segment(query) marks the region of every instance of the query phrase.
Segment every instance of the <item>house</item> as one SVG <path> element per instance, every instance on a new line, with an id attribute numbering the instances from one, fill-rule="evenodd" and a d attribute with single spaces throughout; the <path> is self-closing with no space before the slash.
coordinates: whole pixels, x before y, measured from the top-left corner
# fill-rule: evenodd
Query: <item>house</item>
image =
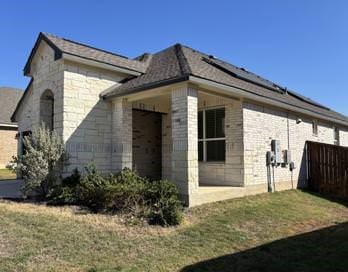
<path id="1" fill-rule="evenodd" d="M 307 174 L 305 144 L 307 140 L 343 145 L 348 145 L 348 118 L 297 93 L 210 55 L 205 54 L 180 44 L 176 44 L 154 54 L 146 53 L 132 59 L 86 45 L 40 32 L 23 71 L 31 80 L 12 118 L 19 123 L 19 147 L 23 136 L 43 121 L 63 137 L 69 157 L 69 165 L 64 167 L 63 174 L 69 174 L 76 167 L 81 168 L 93 160 L 99 170 L 105 172 L 117 172 L 126 167 L 134 169 L 141 175 L 172 180 L 177 184 L 180 194 L 189 206 L 219 200 L 264 192 L 273 188 L 280 190 L 305 186 Z"/>
<path id="2" fill-rule="evenodd" d="M 23 93 L 22 90 L 6 87 L 0 87 L 0 169 L 5 168 L 8 163 L 9 163 L 13 156 L 17 155 L 17 142 L 16 138 L 17 128 L 17 124 L 11 122 L 11 116 L 19 100 Z"/>

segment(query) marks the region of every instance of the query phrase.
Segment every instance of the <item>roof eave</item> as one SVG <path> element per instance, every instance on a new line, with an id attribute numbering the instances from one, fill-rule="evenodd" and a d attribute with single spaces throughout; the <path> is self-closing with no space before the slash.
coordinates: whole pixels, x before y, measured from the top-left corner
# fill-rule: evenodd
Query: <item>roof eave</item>
<path id="1" fill-rule="evenodd" d="M 195 76 L 190 76 L 189 81 L 203 87 L 211 87 L 221 91 L 226 94 L 232 94 L 239 97 L 248 99 L 270 105 L 285 109 L 294 112 L 303 114 L 309 116 L 328 121 L 348 127 L 348 121 L 338 119 L 310 110 L 301 107 L 297 107 L 293 105 L 280 101 L 276 99 L 260 95 L 245 89 L 239 88 L 241 87 L 232 86 L 216 82 L 208 79 L 202 78 Z"/>
<path id="2" fill-rule="evenodd" d="M 189 80 L 189 75 L 183 75 L 181 76 L 168 79 L 147 84 L 134 88 L 127 89 L 121 92 L 117 93 L 112 93 L 120 86 L 116 86 L 112 87 L 101 95 L 102 98 L 105 99 L 113 97 L 119 97 L 139 92 L 164 86 L 169 85 L 176 83 L 187 81 Z"/>

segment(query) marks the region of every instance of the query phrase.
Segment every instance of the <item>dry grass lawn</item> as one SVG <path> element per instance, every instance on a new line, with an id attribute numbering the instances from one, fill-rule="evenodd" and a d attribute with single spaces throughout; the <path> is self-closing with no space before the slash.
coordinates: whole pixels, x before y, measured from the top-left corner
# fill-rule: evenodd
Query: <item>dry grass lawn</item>
<path id="1" fill-rule="evenodd" d="M 266 194 L 205 205 L 187 210 L 183 224 L 179 227 L 165 228 L 150 226 L 128 226 L 117 216 L 91 214 L 76 207 L 49 207 L 41 205 L 0 201 L 0 271 L 185 271 L 348 271 L 348 247 L 346 242 L 348 238 L 348 208 L 342 204 L 300 191 L 289 191 L 272 194 Z"/>

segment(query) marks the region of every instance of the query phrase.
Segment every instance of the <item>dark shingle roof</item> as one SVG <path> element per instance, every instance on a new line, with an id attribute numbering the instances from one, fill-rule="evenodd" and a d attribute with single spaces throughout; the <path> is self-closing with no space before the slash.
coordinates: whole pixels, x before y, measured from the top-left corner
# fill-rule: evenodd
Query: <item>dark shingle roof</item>
<path id="1" fill-rule="evenodd" d="M 65 53 L 83 58 L 111 65 L 117 67 L 125 68 L 126 69 L 141 73 L 145 72 L 148 62 L 134 59 L 129 59 L 126 57 L 81 43 L 58 37 L 54 35 L 46 33 L 40 33 L 36 43 L 32 50 L 24 69 L 25 73 L 30 65 L 32 59 L 39 44 L 42 39 L 46 41 L 56 52 L 56 58 L 60 57 L 62 53 Z"/>
<path id="2" fill-rule="evenodd" d="M 145 73 L 137 77 L 133 77 L 123 84 L 117 87 L 112 87 L 105 91 L 102 96 L 106 97 L 123 95 L 147 89 L 148 88 L 164 85 L 177 81 L 182 81 L 187 80 L 189 76 L 194 76 L 211 81 L 229 86 L 236 87 L 253 94 L 274 100 L 282 103 L 311 111 L 325 116 L 343 121 L 348 125 L 348 119 L 347 117 L 293 91 L 287 89 L 279 85 L 250 72 L 209 55 L 200 52 L 183 45 L 177 44 L 164 50 L 154 54 L 148 67 Z"/>
<path id="3" fill-rule="evenodd" d="M 167 84 L 172 83 L 173 80 L 179 79 L 186 75 L 188 75 L 190 72 L 189 68 L 182 52 L 180 46 L 173 46 L 164 50 L 153 55 L 150 63 L 148 68 L 144 74 L 140 76 L 132 78 L 124 83 L 118 88 L 112 92 L 108 92 L 108 89 L 104 92 L 106 96 L 110 96 L 116 94 L 123 94 L 127 93 L 134 92 L 139 88 L 143 89 L 151 86 L 156 83 Z"/>
<path id="4" fill-rule="evenodd" d="M 0 124 L 6 124 L 13 125 L 13 124 L 10 119 L 11 119 L 11 116 L 15 109 L 17 104 L 21 97 L 23 93 L 23 91 L 22 90 L 6 87 L 0 87 Z"/>

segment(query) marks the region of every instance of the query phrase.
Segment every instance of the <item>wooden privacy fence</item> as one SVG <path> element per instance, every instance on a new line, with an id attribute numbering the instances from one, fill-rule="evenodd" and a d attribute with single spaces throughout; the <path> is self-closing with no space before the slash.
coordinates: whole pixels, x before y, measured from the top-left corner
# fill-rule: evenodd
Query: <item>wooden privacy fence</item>
<path id="1" fill-rule="evenodd" d="M 348 148 L 339 146 L 314 142 L 307 141 L 307 154 L 308 176 L 308 189 L 315 191 L 330 194 L 335 196 L 348 198 Z"/>

